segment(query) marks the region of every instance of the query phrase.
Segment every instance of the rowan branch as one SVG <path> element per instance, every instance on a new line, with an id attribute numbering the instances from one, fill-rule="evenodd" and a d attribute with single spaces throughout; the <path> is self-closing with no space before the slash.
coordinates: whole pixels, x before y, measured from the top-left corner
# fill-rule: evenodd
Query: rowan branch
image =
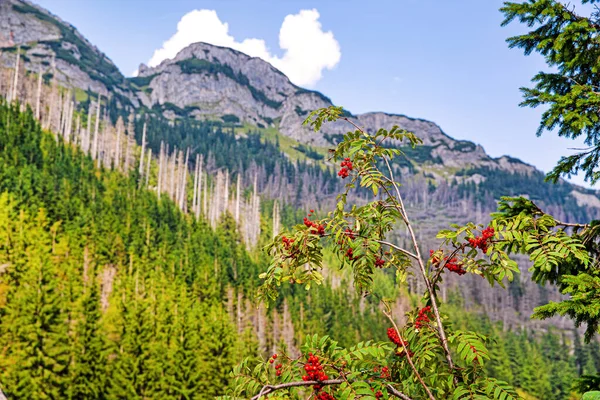
<path id="1" fill-rule="evenodd" d="M 418 380 L 425 390 L 431 400 L 435 400 L 435 398 L 426 384 L 423 380 L 415 366 L 413 362 L 408 349 L 405 342 L 402 337 L 397 325 L 391 315 L 391 313 L 386 310 L 382 313 L 389 319 L 393 326 L 397 334 L 405 354 L 410 366 Z"/>
<path id="2" fill-rule="evenodd" d="M 399 246 L 389 242 L 382 240 L 374 239 L 361 235 L 354 233 L 356 237 L 368 240 L 387 246 L 412 258 L 416 260 L 417 256 L 413 253 Z M 320 237 L 329 237 L 329 236 L 333 237 L 335 235 L 331 234 L 325 234 Z"/>
<path id="3" fill-rule="evenodd" d="M 347 381 L 343 379 L 332 379 L 334 380 L 316 381 L 301 381 L 284 383 L 276 385 L 265 385 L 261 390 L 258 395 L 251 398 L 251 400 L 259 400 L 260 398 L 278 390 L 286 389 L 294 387 L 310 386 L 317 385 L 325 386 L 330 385 L 338 385 Z"/>
<path id="4" fill-rule="evenodd" d="M 363 129 L 359 126 L 353 122 L 346 117 L 341 118 L 346 121 L 355 127 L 356 129 L 362 133 L 365 133 Z"/>
<path id="5" fill-rule="evenodd" d="M 413 399 L 406 395 L 400 392 L 396 389 L 390 384 L 387 384 L 386 386 L 389 394 L 391 394 L 403 400 L 413 400 Z"/>
<path id="6" fill-rule="evenodd" d="M 469 245 L 465 244 L 462 244 L 453 251 L 448 257 L 441 261 L 438 265 L 438 269 L 435 274 L 431 281 L 435 289 L 435 284 L 436 284 L 447 263 L 458 254 L 458 252 L 462 250 Z"/>
<path id="7" fill-rule="evenodd" d="M 390 181 L 395 190 L 397 197 L 397 201 L 399 205 L 399 211 L 404 221 L 409 232 L 420 269 L 428 291 L 434 314 L 436 318 L 438 332 L 440 336 L 441 342 L 449 368 L 453 371 L 454 369 L 454 365 L 448 344 L 448 342 L 439 311 L 434 289 L 428 277 L 426 268 L 424 264 L 421 256 L 418 242 L 411 223 L 406 212 L 400 191 L 394 177 L 393 171 L 386 157 L 382 157 L 390 174 Z M 453 379 L 455 384 L 459 383 L 455 375 Z"/>
<path id="8" fill-rule="evenodd" d="M 276 385 L 265 385 L 261 390 L 258 395 L 251 398 L 251 400 L 258 400 L 262 397 L 279 390 L 287 389 L 295 387 L 311 386 L 316 385 L 324 386 L 331 385 L 338 385 L 348 381 L 347 380 L 341 379 L 331 379 L 333 380 L 317 381 L 301 381 L 284 383 Z M 403 400 L 413 400 L 413 399 L 394 388 L 391 384 L 387 384 L 388 393 L 394 396 Z"/>

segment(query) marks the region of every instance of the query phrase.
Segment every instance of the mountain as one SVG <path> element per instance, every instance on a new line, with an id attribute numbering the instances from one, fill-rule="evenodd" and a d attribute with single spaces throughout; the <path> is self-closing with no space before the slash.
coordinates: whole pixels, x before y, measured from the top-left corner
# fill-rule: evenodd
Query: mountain
<path id="1" fill-rule="evenodd" d="M 130 86 L 113 62 L 79 33 L 75 27 L 44 9 L 28 1 L 14 0 L 0 0 L 0 65 L 14 66 L 14 57 L 19 46 L 26 69 L 37 73 L 41 71 L 47 79 L 53 78 L 65 86 L 93 92 L 105 96 L 112 95 L 124 106 L 138 106 L 137 102 L 131 91 Z"/>
<path id="2" fill-rule="evenodd" d="M 252 57 L 235 50 L 203 43 L 194 43 L 179 52 L 175 58 L 163 61 L 159 66 L 152 68 L 140 64 L 138 77 L 130 79 L 141 104 L 147 107 L 160 106 L 170 119 L 185 116 L 201 119 L 213 119 L 232 115 L 241 121 L 254 125 L 274 126 L 284 135 L 304 144 L 319 147 L 331 146 L 337 139 L 351 128 L 346 122 L 340 122 L 326 125 L 322 132 L 315 132 L 301 124 L 311 110 L 333 105 L 331 100 L 319 92 L 307 90 L 294 85 L 284 74 L 260 58 Z M 457 141 L 444 134 L 440 127 L 429 121 L 380 112 L 374 112 L 356 115 L 347 114 L 351 121 L 371 131 L 381 128 L 388 129 L 395 125 L 416 133 L 431 150 L 432 156 L 440 159 L 442 166 L 451 168 L 473 166 L 507 170 L 525 173 L 532 173 L 535 168 L 507 157 L 493 159 L 486 155 L 482 147 L 466 141 Z"/>
<path id="3" fill-rule="evenodd" d="M 331 147 L 350 128 L 344 121 L 324 126 L 323 132 L 315 132 L 301 125 L 308 113 L 315 109 L 332 105 L 332 101 L 321 93 L 296 86 L 281 72 L 263 60 L 232 49 L 203 43 L 195 43 L 180 51 L 175 58 L 163 61 L 160 65 L 150 68 L 141 63 L 138 77 L 126 79 L 108 57 L 81 35 L 75 27 L 40 7 L 25 0 L 0 0 L 0 61 L 6 66 L 13 66 L 15 54 L 19 45 L 26 70 L 34 72 L 43 71 L 48 79 L 52 76 L 60 83 L 79 92 L 90 91 L 95 94 L 114 97 L 121 107 L 158 109 L 169 119 L 194 118 L 204 120 L 221 120 L 245 123 L 259 128 L 270 127 L 299 144 L 322 148 Z M 456 140 L 447 135 L 433 122 L 379 111 L 357 115 L 347 114 L 351 121 L 371 131 L 381 128 L 389 129 L 394 125 L 415 133 L 424 141 L 418 162 L 412 164 L 418 172 L 426 172 L 435 182 L 450 181 L 479 184 L 491 178 L 495 171 L 528 175 L 537 174 L 534 167 L 508 156 L 497 158 L 489 157 L 481 146 L 468 141 Z M 594 192 L 573 186 L 567 200 L 582 206 L 600 209 L 600 202 Z M 457 175 L 455 171 L 472 171 Z"/>
<path id="4" fill-rule="evenodd" d="M 285 75 L 260 58 L 252 57 L 235 50 L 203 43 L 194 43 L 179 52 L 174 59 L 167 59 L 153 69 L 141 64 L 138 77 L 128 79 L 139 101 L 144 107 L 158 109 L 169 119 L 227 120 L 262 128 L 270 127 L 296 144 L 309 146 L 326 154 L 326 148 L 333 146 L 351 127 L 345 120 L 326 125 L 317 133 L 301 124 L 309 112 L 315 109 L 332 105 L 331 100 L 319 92 L 307 90 L 294 85 Z M 411 161 L 402 171 L 406 174 L 420 174 L 438 185 L 443 184 L 488 186 L 496 198 L 500 195 L 527 195 L 546 204 L 558 206 L 568 204 L 589 209 L 594 217 L 600 212 L 600 200 L 596 192 L 562 182 L 552 189 L 543 182 L 543 174 L 534 167 L 510 156 L 495 158 L 488 156 L 482 147 L 472 142 L 454 139 L 447 135 L 433 122 L 401 115 L 377 112 L 355 115 L 347 113 L 348 120 L 372 132 L 380 128 L 389 129 L 395 125 L 417 134 L 424 142 L 416 151 L 406 149 Z M 498 187 L 498 179 L 512 184 Z"/>

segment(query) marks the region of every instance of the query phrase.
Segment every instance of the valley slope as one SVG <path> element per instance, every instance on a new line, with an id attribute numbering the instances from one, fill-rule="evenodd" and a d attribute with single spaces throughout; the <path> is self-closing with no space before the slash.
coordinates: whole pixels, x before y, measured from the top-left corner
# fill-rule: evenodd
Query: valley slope
<path id="1" fill-rule="evenodd" d="M 144 122 L 149 121 L 147 143 L 156 155 L 164 144 L 191 149 L 191 160 L 198 154 L 207 160 L 207 172 L 212 173 L 223 169 L 241 176 L 241 186 L 250 187 L 256 180 L 257 190 L 265 200 L 277 200 L 296 209 L 330 206 L 341 184 L 326 156 L 327 152 L 350 127 L 343 122 L 326 125 L 320 133 L 301 126 L 309 112 L 317 108 L 330 106 L 333 102 L 323 94 L 296 86 L 282 73 L 266 62 L 234 50 L 203 43 L 195 43 L 180 51 L 176 57 L 151 68 L 141 64 L 138 77 L 125 78 L 109 58 L 81 35 L 75 27 L 26 0 L 0 0 L 0 65 L 13 68 L 18 53 L 23 67 L 31 74 L 42 73 L 45 80 L 71 89 L 79 111 L 89 111 L 90 103 L 102 96 L 113 122 L 135 112 L 135 139 L 141 143 Z M 483 224 L 500 195 L 526 195 L 566 222 L 600 217 L 600 200 L 596 192 L 563 182 L 553 186 L 543 182 L 543 174 L 532 166 L 508 156 L 492 159 L 478 144 L 449 137 L 433 122 L 406 116 L 377 112 L 354 115 L 347 111 L 348 119 L 370 131 L 395 125 L 415 133 L 425 142 L 416 149 L 405 149 L 408 158 L 395 166 L 408 191 L 408 203 L 418 218 L 420 235 L 433 238 L 435 232 L 453 222 L 474 221 Z M 481 298 L 478 283 L 472 282 L 458 284 L 465 298 L 473 305 L 482 305 L 488 314 L 512 324 L 521 324 L 528 319 L 527 311 L 544 299 L 557 295 L 531 284 L 526 273 L 508 294 L 495 293 L 488 298 Z M 222 136 L 210 133 L 216 126 L 224 132 Z M 504 300 L 499 304 L 491 299 L 500 294 Z M 226 153 L 235 148 L 244 155 Z M 419 290 L 418 282 L 413 282 L 411 290 Z M 262 151 L 248 150 L 254 145 Z"/>

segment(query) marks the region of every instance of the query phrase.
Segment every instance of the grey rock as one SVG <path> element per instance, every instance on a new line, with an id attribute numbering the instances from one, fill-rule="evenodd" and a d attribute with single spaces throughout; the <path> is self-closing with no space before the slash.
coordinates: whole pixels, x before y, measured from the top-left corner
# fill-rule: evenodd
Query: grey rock
<path id="1" fill-rule="evenodd" d="M 15 60 L 17 46 L 21 47 L 26 69 L 38 73 L 52 73 L 60 84 L 67 87 L 89 90 L 104 96 L 119 94 L 134 106 L 138 106 L 138 102 L 124 77 L 109 59 L 77 31 L 75 27 L 44 9 L 26 0 L 0 0 L 0 65 L 13 67 Z"/>

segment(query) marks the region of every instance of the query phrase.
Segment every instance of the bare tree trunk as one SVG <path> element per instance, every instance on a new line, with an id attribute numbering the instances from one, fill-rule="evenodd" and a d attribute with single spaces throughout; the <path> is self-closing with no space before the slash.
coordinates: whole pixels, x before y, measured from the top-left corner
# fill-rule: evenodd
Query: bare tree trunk
<path id="1" fill-rule="evenodd" d="M 194 173 L 193 191 L 192 208 L 192 212 L 195 216 L 196 214 L 197 199 L 198 193 L 198 184 L 199 178 L 198 180 L 199 168 L 199 154 L 196 154 L 195 168 Z"/>
<path id="2" fill-rule="evenodd" d="M 69 101 L 69 105 L 68 110 L 69 110 L 68 115 L 66 130 L 66 141 L 68 144 L 71 140 L 72 130 L 73 120 L 74 108 L 75 106 L 73 101 Z"/>
<path id="3" fill-rule="evenodd" d="M 203 156 L 200 156 L 199 168 L 198 173 L 198 192 L 197 197 L 196 214 L 196 218 L 200 218 L 201 205 L 200 201 L 201 201 L 202 190 L 203 174 Z M 206 196 L 206 193 L 204 193 L 204 196 Z"/>
<path id="4" fill-rule="evenodd" d="M 109 123 L 107 109 L 105 106 L 104 118 L 103 116 L 104 122 L 101 132 L 101 140 L 99 150 L 99 163 L 105 167 L 109 166 L 108 165 L 108 158 L 109 154 L 107 146 L 107 139 L 109 132 L 110 126 L 109 128 Z"/>
<path id="5" fill-rule="evenodd" d="M 76 131 L 75 137 L 76 139 L 75 140 L 77 145 L 81 146 L 81 118 L 79 114 L 77 116 L 76 124 L 76 128 L 75 133 Z"/>
<path id="6" fill-rule="evenodd" d="M 183 169 L 181 185 L 180 206 L 180 207 L 185 213 L 187 210 L 187 197 L 186 195 L 187 181 L 188 162 L 189 158 L 189 146 L 186 151 L 185 164 L 183 165 Z"/>
<path id="7" fill-rule="evenodd" d="M 92 146 L 92 157 L 94 160 L 97 158 L 98 146 L 98 140 L 99 128 L 100 118 L 101 96 L 100 94 L 98 98 L 97 110 L 96 117 L 94 133 L 94 138 Z"/>
<path id="8" fill-rule="evenodd" d="M 61 106 L 60 111 L 60 120 L 57 133 L 60 134 L 65 140 L 66 123 L 68 111 L 67 96 L 61 93 L 60 102 Z"/>
<path id="9" fill-rule="evenodd" d="M 226 170 L 225 175 L 224 195 L 224 212 L 228 212 L 229 210 L 229 170 Z"/>
<path id="10" fill-rule="evenodd" d="M 149 188 L 149 182 L 150 170 L 152 154 L 152 150 L 150 147 L 148 150 L 148 156 L 147 163 L 146 174 L 145 178 L 146 178 L 145 184 L 146 188 Z"/>
<path id="11" fill-rule="evenodd" d="M 17 48 L 17 54 L 15 66 L 14 80 L 11 95 L 9 101 L 16 101 L 17 99 L 18 83 L 19 74 L 20 54 L 20 48 L 21 50 L 20 44 Z"/>
<path id="12" fill-rule="evenodd" d="M 40 68 L 38 79 L 37 87 L 36 106 L 36 119 L 39 120 L 40 118 L 40 105 L 41 97 L 42 81 L 42 77 L 43 75 L 41 65 Z"/>
<path id="13" fill-rule="evenodd" d="M 164 144 L 162 140 L 160 145 L 159 160 L 158 174 L 157 181 L 157 196 L 160 200 L 161 191 L 162 179 L 162 173 L 163 165 L 164 153 L 163 155 L 164 149 Z"/>
<path id="14" fill-rule="evenodd" d="M 125 135 L 125 142 L 126 146 L 125 159 L 124 163 L 125 165 L 125 171 L 129 172 L 130 164 L 129 165 L 130 155 L 130 144 L 131 138 L 134 138 L 134 118 L 135 118 L 133 113 L 130 113 L 128 120 L 128 124 L 127 131 Z"/>
<path id="15" fill-rule="evenodd" d="M 141 146 L 142 146 L 140 158 L 139 171 L 140 177 L 140 181 L 143 176 L 144 159 L 146 140 L 146 134 L 147 126 L 146 122 L 144 122 L 142 140 Z"/>
<path id="16" fill-rule="evenodd" d="M 83 142 L 83 150 L 84 152 L 89 154 L 90 147 L 91 131 L 91 126 L 92 112 L 93 102 L 90 101 L 90 103 L 88 109 L 88 115 L 86 133 Z"/>
<path id="17" fill-rule="evenodd" d="M 175 176 L 176 172 L 177 154 L 177 150 L 175 147 L 173 152 L 172 159 L 172 163 L 170 181 L 170 185 L 169 194 L 170 198 L 174 200 L 175 190 Z"/>
<path id="18" fill-rule="evenodd" d="M 124 129 L 124 123 L 122 117 L 119 117 L 117 121 L 116 128 L 116 133 L 117 137 L 116 140 L 115 163 L 115 167 L 116 169 L 120 169 L 121 165 L 120 161 L 122 156 L 121 153 L 121 139 L 122 133 Z"/>
<path id="19" fill-rule="evenodd" d="M 241 189 L 241 172 L 238 172 L 236 190 L 236 197 L 235 216 L 235 220 L 239 227 L 240 217 L 240 209 Z"/>
<path id="20" fill-rule="evenodd" d="M 203 210 L 204 218 L 207 219 L 208 217 L 208 196 L 209 198 L 208 186 L 207 181 L 208 183 L 208 176 L 207 174 L 207 179 L 204 180 L 203 199 Z"/>

